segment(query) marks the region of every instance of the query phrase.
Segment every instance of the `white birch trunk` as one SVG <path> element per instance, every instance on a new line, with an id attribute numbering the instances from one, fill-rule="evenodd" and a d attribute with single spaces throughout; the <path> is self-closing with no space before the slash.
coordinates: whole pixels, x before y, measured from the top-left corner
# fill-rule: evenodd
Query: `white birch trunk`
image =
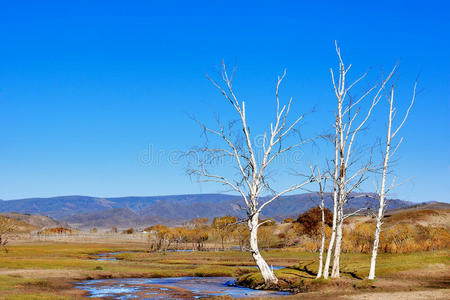
<path id="1" fill-rule="evenodd" d="M 329 275 L 329 269 L 331 261 L 331 256 L 333 252 L 335 239 L 336 239 L 337 212 L 338 206 L 338 174 L 339 176 L 338 169 L 339 163 L 338 158 L 339 160 L 338 151 L 338 116 L 336 116 L 335 131 L 335 138 L 334 142 L 335 148 L 335 155 L 333 181 L 333 216 L 332 233 L 330 239 L 324 270 L 324 278 L 327 279 Z"/>
<path id="2" fill-rule="evenodd" d="M 377 256 L 381 230 L 382 220 L 384 212 L 384 206 L 380 205 L 377 217 L 376 229 L 375 230 L 374 242 L 372 252 L 370 268 L 369 275 L 368 279 L 372 279 L 371 280 L 375 279 L 375 275 L 376 263 Z"/>
<path id="3" fill-rule="evenodd" d="M 372 280 L 375 278 L 376 261 L 379 243 L 382 221 L 384 215 L 385 199 L 386 179 L 388 164 L 390 153 L 391 139 L 391 135 L 393 115 L 393 89 L 391 95 L 389 102 L 390 106 L 389 113 L 388 126 L 386 138 L 386 147 L 384 155 L 382 175 L 382 179 L 379 198 L 379 207 L 376 222 L 376 227 L 374 237 L 374 242 L 372 252 L 370 269 L 368 278 Z"/>
<path id="4" fill-rule="evenodd" d="M 248 220 L 248 225 L 250 232 L 250 247 L 253 258 L 264 280 L 266 285 L 272 285 L 278 283 L 278 279 L 270 268 L 269 266 L 260 253 L 258 245 L 258 232 L 259 214 L 257 213 L 252 216 L 252 218 Z"/>
<path id="5" fill-rule="evenodd" d="M 318 272 L 316 278 L 320 278 L 322 276 L 323 262 L 323 256 L 325 244 L 325 219 L 324 208 L 323 193 L 321 193 L 321 215 L 322 219 L 321 232 L 321 245 L 319 255 L 319 265 Z"/>
<path id="6" fill-rule="evenodd" d="M 336 233 L 336 237 L 333 264 L 332 272 L 331 277 L 334 278 L 339 278 L 340 276 L 340 258 L 342 242 L 343 220 L 342 208 L 338 206 L 337 220 Z"/>
<path id="7" fill-rule="evenodd" d="M 374 237 L 374 242 L 372 252 L 370 268 L 369 275 L 368 279 L 375 280 L 375 275 L 376 261 L 380 237 L 381 228 L 382 224 L 382 220 L 384 216 L 385 198 L 385 192 L 386 178 L 389 156 L 390 151 L 391 133 L 391 120 L 392 110 L 391 108 L 390 118 L 388 128 L 386 150 L 383 164 L 382 179 L 380 192 L 379 199 L 379 207 L 377 216 L 376 221 L 376 227 Z"/>
<path id="8" fill-rule="evenodd" d="M 336 237 L 333 264 L 331 277 L 336 278 L 340 277 L 340 258 L 342 241 L 343 219 L 344 221 L 343 207 L 346 200 L 345 197 L 345 190 L 346 170 L 347 168 L 344 156 L 345 147 L 342 107 L 342 100 L 340 99 L 338 103 L 338 118 L 336 123 L 337 127 L 336 147 L 335 156 L 336 161 L 335 165 L 336 169 L 335 170 L 337 194 L 337 214 Z"/>
<path id="9" fill-rule="evenodd" d="M 324 268 L 323 275 L 324 278 L 327 279 L 329 275 L 329 269 L 331 261 L 331 257 L 333 250 L 336 234 L 336 220 L 335 215 L 337 214 L 334 214 L 333 219 L 333 226 L 327 253 L 327 255 Z"/>
<path id="10" fill-rule="evenodd" d="M 414 85 L 412 98 L 409 106 L 400 125 L 394 130 L 392 128 L 393 121 L 396 113 L 396 109 L 394 106 L 394 90 L 395 84 L 393 83 L 391 88 L 391 92 L 388 98 L 389 106 L 389 110 L 388 127 L 386 135 L 386 147 L 384 157 L 382 175 L 382 179 L 379 198 L 379 208 L 377 218 L 376 230 L 375 230 L 370 269 L 368 278 L 372 280 L 375 278 L 376 261 L 380 237 L 382 222 L 386 205 L 386 195 L 394 185 L 394 179 L 390 187 L 386 188 L 386 180 L 389 164 L 389 160 L 395 153 L 402 140 L 393 148 L 392 155 L 391 152 L 391 144 L 393 139 L 402 127 L 404 124 L 414 103 L 415 97 L 416 96 L 417 80 Z"/>

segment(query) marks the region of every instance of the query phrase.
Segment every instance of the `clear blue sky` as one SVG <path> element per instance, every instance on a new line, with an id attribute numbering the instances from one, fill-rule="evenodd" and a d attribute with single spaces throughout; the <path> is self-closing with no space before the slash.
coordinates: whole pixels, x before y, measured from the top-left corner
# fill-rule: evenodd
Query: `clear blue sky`
<path id="1" fill-rule="evenodd" d="M 186 112 L 207 119 L 210 113 L 208 105 L 228 116 L 229 106 L 205 78 L 205 72 L 215 75 L 215 68 L 222 59 L 239 66 L 236 82 L 240 95 L 245 96 L 254 119 L 272 113 L 274 78 L 286 67 L 288 74 L 282 97 L 294 96 L 294 109 L 299 112 L 308 110 L 316 104 L 317 113 L 307 123 L 307 133 L 321 131 L 331 123 L 333 104 L 330 82 L 329 68 L 336 65 L 333 40 L 338 40 L 346 61 L 353 64 L 355 76 L 370 66 L 375 73 L 401 59 L 401 73 L 398 104 L 404 110 L 415 77 L 420 72 L 420 86 L 423 90 L 402 133 L 406 140 L 402 145 L 396 171 L 400 177 L 411 181 L 396 190 L 395 196 L 412 201 L 450 201 L 449 123 L 450 73 L 449 4 L 445 1 L 356 1 L 352 2 L 320 1 L 179 1 L 0 1 L 0 199 L 79 194 L 101 196 L 152 195 L 215 192 L 221 190 L 216 186 L 193 182 L 185 174 L 183 164 L 175 160 L 176 153 L 202 142 L 198 127 L 186 116 Z M 382 128 L 383 114 L 374 114 L 373 129 Z M 153 149 L 153 159 L 149 164 L 144 152 Z"/>

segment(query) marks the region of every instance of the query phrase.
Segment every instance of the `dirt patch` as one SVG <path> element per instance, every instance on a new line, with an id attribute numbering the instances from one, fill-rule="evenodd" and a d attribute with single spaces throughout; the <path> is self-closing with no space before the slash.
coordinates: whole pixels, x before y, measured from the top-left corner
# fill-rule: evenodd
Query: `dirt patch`
<path id="1" fill-rule="evenodd" d="M 50 269 L 20 269 L 16 270 L 6 269 L 0 269 L 0 275 L 6 275 L 14 277 L 40 278 L 81 278 L 85 277 L 85 271 L 79 270 L 60 270 L 54 269 L 56 270 Z"/>
<path id="2" fill-rule="evenodd" d="M 450 299 L 450 289 L 441 289 L 437 290 L 415 291 L 402 292 L 380 293 L 369 293 L 359 294 L 347 296 L 342 296 L 338 299 L 347 299 L 370 300 L 381 300 L 379 299 L 388 300 L 417 300 L 434 299 L 432 300 L 441 299 Z"/>
<path id="3" fill-rule="evenodd" d="M 429 279 L 436 278 L 445 279 L 450 281 L 450 265 L 440 263 L 438 264 L 431 264 L 424 267 L 425 268 L 404 271 L 396 273 L 395 276 L 399 278 L 422 278 Z"/>

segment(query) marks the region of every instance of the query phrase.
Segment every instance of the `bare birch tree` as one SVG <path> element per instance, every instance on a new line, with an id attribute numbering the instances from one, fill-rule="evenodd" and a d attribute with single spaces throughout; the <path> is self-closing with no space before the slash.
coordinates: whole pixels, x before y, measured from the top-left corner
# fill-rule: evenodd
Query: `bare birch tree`
<path id="1" fill-rule="evenodd" d="M 362 162 L 355 158 L 355 144 L 358 134 L 364 129 L 371 115 L 374 108 L 378 103 L 382 96 L 382 92 L 386 84 L 392 76 L 394 70 L 390 73 L 386 79 L 381 82 L 370 87 L 362 92 L 361 96 L 357 97 L 352 96 L 351 92 L 354 87 L 366 77 L 367 73 L 365 73 L 354 81 L 349 84 L 347 81 L 347 75 L 351 67 L 344 64 L 340 50 L 336 42 L 336 51 L 339 61 L 339 74 L 336 80 L 332 67 L 330 71 L 334 90 L 337 101 L 337 106 L 335 124 L 335 167 L 333 176 L 334 182 L 334 211 L 335 225 L 333 221 L 332 239 L 328 250 L 324 273 L 324 278 L 328 277 L 328 269 L 331 257 L 331 251 L 334 250 L 333 264 L 331 277 L 335 278 L 340 276 L 340 258 L 342 242 L 343 224 L 345 217 L 344 212 L 344 208 L 351 197 L 351 193 L 360 187 L 363 182 L 367 179 L 366 175 L 372 165 L 371 159 L 367 162 Z M 368 102 L 368 110 L 364 113 L 361 112 L 361 106 L 364 102 Z M 360 161 L 359 165 L 356 164 Z"/>
<path id="2" fill-rule="evenodd" d="M 291 107 L 292 97 L 286 105 L 280 105 L 279 88 L 287 72 L 277 79 L 275 94 L 276 106 L 275 118 L 269 124 L 269 129 L 261 136 L 260 147 L 256 143 L 248 125 L 245 101 L 239 101 L 233 89 L 233 79 L 234 71 L 229 75 L 224 63 L 222 63 L 221 75 L 222 83 L 220 84 L 208 77 L 208 78 L 232 106 L 238 117 L 237 121 L 229 122 L 227 126 L 221 123 L 220 119 L 216 117 L 217 129 L 212 129 L 199 122 L 206 136 L 216 136 L 221 142 L 221 146 L 211 148 L 207 146 L 199 149 L 194 149 L 189 153 L 197 156 L 197 167 L 189 170 L 189 174 L 199 176 L 199 180 L 205 182 L 217 182 L 240 194 L 245 205 L 244 209 L 247 216 L 247 225 L 250 232 L 250 250 L 253 258 L 264 280 L 266 285 L 275 284 L 279 281 L 260 253 L 258 245 L 258 228 L 263 224 L 259 219 L 262 210 L 282 195 L 298 189 L 309 183 L 311 179 L 299 184 L 294 184 L 281 191 L 274 191 L 269 183 L 268 167 L 280 156 L 300 147 L 307 141 L 300 140 L 289 144 L 288 136 L 295 132 L 297 125 L 304 118 L 304 114 L 294 118 L 292 122 L 287 122 Z M 230 157 L 232 164 L 237 171 L 236 175 L 218 175 L 219 171 L 211 172 L 211 165 Z M 239 140 L 239 135 L 233 130 L 237 125 L 243 141 Z M 263 194 L 269 192 L 272 196 L 261 198 Z"/>
<path id="3" fill-rule="evenodd" d="M 385 94 L 388 104 L 389 109 L 386 136 L 386 141 L 384 146 L 381 176 L 381 184 L 380 188 L 377 192 L 378 200 L 378 212 L 376 218 L 376 227 L 374 235 L 374 240 L 371 259 L 370 269 L 368 278 L 373 280 L 375 277 L 376 262 L 382 224 L 387 203 L 387 195 L 392 189 L 396 185 L 394 176 L 389 187 L 386 187 L 387 176 L 390 168 L 390 161 L 396 152 L 403 139 L 402 137 L 397 144 L 393 147 L 392 143 L 399 131 L 403 126 L 413 105 L 416 96 L 417 80 L 414 85 L 412 98 L 409 106 L 402 120 L 396 129 L 393 128 L 393 124 L 397 111 L 394 105 L 394 97 L 395 83 L 392 83 L 389 90 Z M 396 64 L 393 71 L 397 68 Z"/>

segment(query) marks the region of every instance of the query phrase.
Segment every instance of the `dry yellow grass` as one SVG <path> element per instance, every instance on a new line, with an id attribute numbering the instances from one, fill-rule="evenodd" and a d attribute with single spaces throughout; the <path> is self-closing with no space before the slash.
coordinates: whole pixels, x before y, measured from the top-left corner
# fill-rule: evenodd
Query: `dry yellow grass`
<path id="1" fill-rule="evenodd" d="M 83 292 L 73 288 L 72 283 L 91 278 L 150 277 L 203 276 L 238 276 L 252 273 L 252 280 L 258 281 L 256 269 L 242 266 L 253 266 L 250 253 L 235 251 L 219 251 L 152 253 L 145 252 L 147 245 L 143 243 L 132 243 L 125 241 L 118 243 L 95 243 L 29 242 L 25 244 L 12 245 L 8 254 L 0 253 L 0 299 L 77 299 L 83 297 Z M 277 276 L 298 286 L 299 290 L 314 292 L 288 298 L 317 299 L 315 295 L 332 298 L 342 294 L 366 293 L 368 289 L 378 292 L 383 290 L 402 291 L 412 288 L 416 290 L 441 289 L 447 286 L 450 261 L 449 250 L 403 254 L 383 254 L 379 255 L 378 274 L 379 278 L 374 284 L 358 278 L 363 278 L 367 275 L 370 257 L 366 254 L 356 253 L 344 253 L 342 260 L 343 279 L 339 281 L 315 281 L 313 275 L 317 267 L 317 253 L 299 251 L 292 249 L 264 251 L 263 254 L 271 265 L 291 266 L 289 268 L 276 271 Z M 139 251 L 134 253 L 126 253 L 115 255 L 118 261 L 95 261 L 95 254 L 116 251 Z"/>

